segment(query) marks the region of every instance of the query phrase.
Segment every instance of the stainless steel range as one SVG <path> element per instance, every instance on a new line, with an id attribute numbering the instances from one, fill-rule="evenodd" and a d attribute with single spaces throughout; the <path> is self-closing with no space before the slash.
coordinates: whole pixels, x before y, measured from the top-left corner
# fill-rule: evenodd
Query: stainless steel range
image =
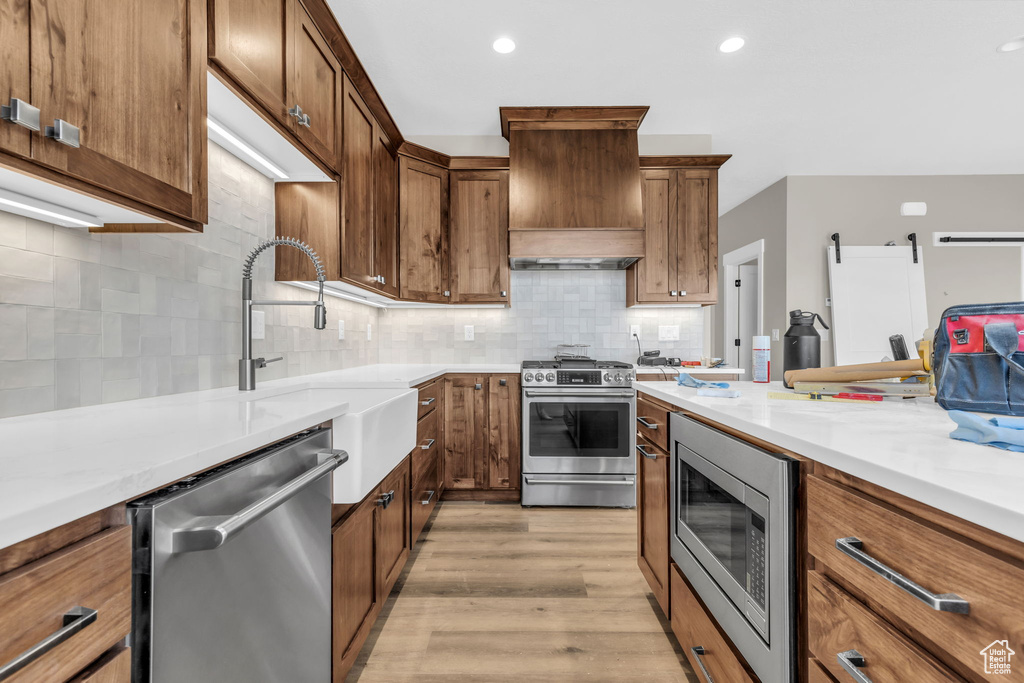
<path id="1" fill-rule="evenodd" d="M 524 506 L 576 506 L 635 507 L 635 399 L 633 366 L 625 363 L 577 358 L 558 358 L 552 361 L 526 361 L 522 363 L 523 447 L 522 502 Z"/>

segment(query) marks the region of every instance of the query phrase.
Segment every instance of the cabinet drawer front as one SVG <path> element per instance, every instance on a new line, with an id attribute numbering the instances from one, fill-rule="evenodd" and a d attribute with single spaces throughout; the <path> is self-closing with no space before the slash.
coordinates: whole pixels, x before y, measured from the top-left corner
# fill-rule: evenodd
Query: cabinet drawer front
<path id="1" fill-rule="evenodd" d="M 436 462 L 442 445 L 440 438 L 441 419 L 439 411 L 435 411 L 418 422 L 417 429 L 417 444 L 412 453 L 412 482 L 417 482 L 429 469 L 432 463 Z"/>
<path id="2" fill-rule="evenodd" d="M 92 664 L 77 676 L 72 683 L 131 683 L 131 654 L 128 648 L 118 647 L 106 653 L 103 657 Z"/>
<path id="3" fill-rule="evenodd" d="M 8 574 L 0 580 L 0 668 L 70 624 L 85 624 L 81 628 L 22 668 L 6 681 L 66 681 L 129 634 L 131 623 L 131 531 L 127 526 L 102 532 Z M 82 616 L 90 613 L 85 610 L 96 610 L 95 620 Z"/>
<path id="4" fill-rule="evenodd" d="M 439 406 L 443 389 L 443 380 L 437 380 L 426 386 L 419 389 L 418 418 L 422 418 L 434 410 Z"/>
<path id="5" fill-rule="evenodd" d="M 839 654 L 855 651 L 864 659 L 857 671 L 875 683 L 890 681 L 913 681 L 917 683 L 950 683 L 960 679 L 931 658 L 920 648 L 824 576 L 811 571 L 807 576 L 808 645 L 812 654 L 831 674 L 841 681 L 855 680 L 839 661 Z"/>
<path id="6" fill-rule="evenodd" d="M 668 443 L 669 411 L 641 397 L 637 397 L 637 432 L 663 450 L 668 451 Z"/>
<path id="7" fill-rule="evenodd" d="M 678 566 L 673 563 L 670 570 L 671 594 L 671 627 L 698 679 L 704 683 L 707 678 L 702 676 L 701 666 L 703 666 L 712 680 L 733 683 L 756 683 L 757 679 L 748 672 L 744 664 L 731 648 L 716 624 L 686 582 Z"/>
<path id="8" fill-rule="evenodd" d="M 904 630 L 969 680 L 983 680 L 980 651 L 997 639 L 1007 639 L 1014 644 L 1024 644 L 1024 568 L 997 558 L 971 544 L 926 525 L 863 494 L 813 476 L 807 478 L 808 551 L 828 567 L 828 573 L 878 605 L 874 608 L 891 616 L 892 622 L 906 626 Z M 938 611 L 882 575 L 893 571 L 930 593 L 955 596 L 967 602 L 968 614 Z M 863 559 L 883 565 L 872 569 L 837 547 L 837 539 L 856 539 Z"/>
<path id="9" fill-rule="evenodd" d="M 411 499 L 412 533 L 413 542 L 417 539 L 422 532 L 426 523 L 437 504 L 440 493 L 440 484 L 438 460 L 435 458 L 429 468 L 414 486 Z"/>

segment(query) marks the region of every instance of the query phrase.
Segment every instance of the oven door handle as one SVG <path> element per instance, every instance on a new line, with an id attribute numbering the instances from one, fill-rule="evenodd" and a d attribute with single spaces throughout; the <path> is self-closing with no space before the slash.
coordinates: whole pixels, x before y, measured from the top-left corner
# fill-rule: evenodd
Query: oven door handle
<path id="1" fill-rule="evenodd" d="M 619 480 L 591 480 L 577 479 L 569 480 L 563 479 L 561 480 L 535 479 L 526 476 L 525 481 L 527 485 L 538 484 L 564 484 L 575 485 L 590 484 L 603 485 L 630 486 L 634 485 L 633 480 L 626 478 Z"/>
<path id="2" fill-rule="evenodd" d="M 631 398 L 635 396 L 635 392 L 615 391 L 609 392 L 598 390 L 594 390 L 583 392 L 537 391 L 532 390 L 526 390 L 525 394 L 528 398 L 539 397 L 583 398 L 596 397 L 612 397 Z"/>

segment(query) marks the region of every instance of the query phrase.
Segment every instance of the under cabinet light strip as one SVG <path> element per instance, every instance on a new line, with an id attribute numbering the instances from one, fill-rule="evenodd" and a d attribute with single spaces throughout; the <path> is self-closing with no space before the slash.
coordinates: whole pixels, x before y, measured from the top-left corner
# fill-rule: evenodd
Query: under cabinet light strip
<path id="1" fill-rule="evenodd" d="M 0 206 L 6 206 L 22 211 L 26 211 L 39 216 L 53 220 L 68 227 L 82 227 L 87 228 L 101 225 L 103 223 L 98 219 L 89 215 L 76 212 L 81 218 L 75 217 L 65 213 L 44 208 L 39 205 L 50 206 L 56 209 L 68 210 L 55 205 L 51 205 L 36 199 L 0 189 Z M 82 220 L 82 218 L 92 218 L 92 221 Z"/>
<path id="2" fill-rule="evenodd" d="M 215 121 L 208 117 L 207 122 L 209 129 L 222 139 L 239 151 L 268 170 L 282 180 L 287 180 L 289 177 L 286 173 L 252 148 Z"/>

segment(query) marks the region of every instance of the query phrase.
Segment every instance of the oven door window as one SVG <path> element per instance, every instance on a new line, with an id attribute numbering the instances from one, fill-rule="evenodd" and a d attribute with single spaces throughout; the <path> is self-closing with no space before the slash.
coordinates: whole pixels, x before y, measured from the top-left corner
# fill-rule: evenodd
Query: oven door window
<path id="1" fill-rule="evenodd" d="M 596 402 L 534 401 L 529 406 L 528 415 L 529 453 L 531 457 L 572 458 L 628 458 L 632 456 L 630 449 L 630 404 L 625 402 Z"/>
<path id="2" fill-rule="evenodd" d="M 760 522 L 762 540 L 765 521 L 755 514 L 742 502 L 682 460 L 679 460 L 679 522 L 687 527 L 736 581 L 741 586 L 749 591 L 747 571 L 749 534 L 748 525 L 755 516 Z M 763 588 L 759 601 L 763 608 Z"/>

